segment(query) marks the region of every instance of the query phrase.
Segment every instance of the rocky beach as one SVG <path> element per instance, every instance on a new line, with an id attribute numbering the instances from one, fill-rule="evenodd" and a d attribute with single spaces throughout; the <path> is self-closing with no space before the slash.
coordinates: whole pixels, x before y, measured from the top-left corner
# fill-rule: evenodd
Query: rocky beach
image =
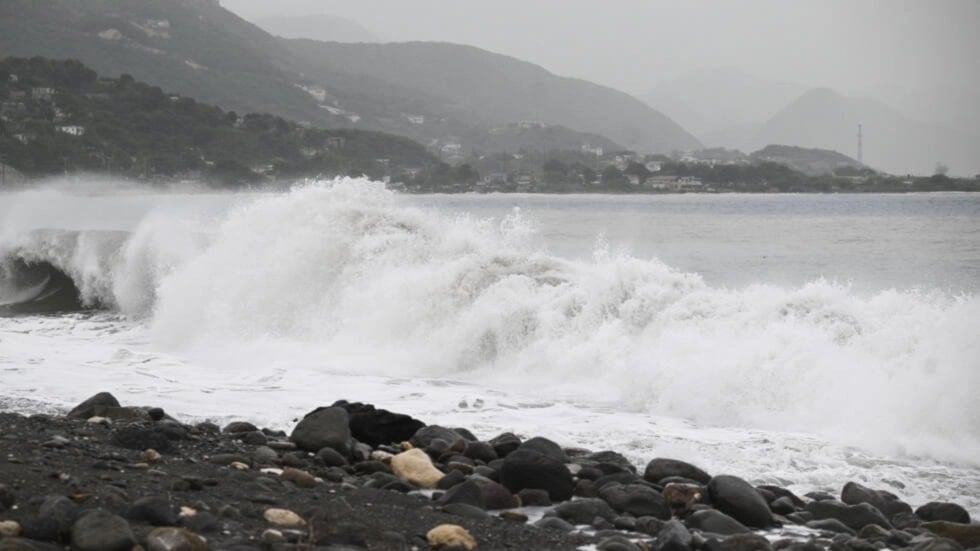
<path id="1" fill-rule="evenodd" d="M 0 413 L 0 550 L 74 550 L 331 549 L 570 549 L 683 551 L 687 550 L 831 549 L 865 551 L 877 549 L 956 550 L 980 547 L 980 527 L 963 507 L 952 503 L 907 503 L 892 492 L 842 480 L 840 494 L 814 492 L 799 496 L 777 485 L 755 486 L 733 473 L 707 473 L 696 466 L 696 458 L 653 458 L 644 466 L 633 465 L 618 451 L 565 448 L 541 435 L 500 434 L 481 439 L 465 428 L 440 426 L 367 404 L 342 401 L 312 411 L 291 427 L 261 428 L 246 422 L 185 424 L 159 408 L 122 405 L 109 393 L 103 391 L 63 415 Z"/>

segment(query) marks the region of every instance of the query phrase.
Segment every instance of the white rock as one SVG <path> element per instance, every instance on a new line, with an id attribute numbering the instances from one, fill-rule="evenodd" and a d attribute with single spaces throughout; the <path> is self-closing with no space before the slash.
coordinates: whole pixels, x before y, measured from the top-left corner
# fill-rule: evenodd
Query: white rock
<path id="1" fill-rule="evenodd" d="M 5 537 L 15 537 L 19 535 L 21 530 L 21 527 L 18 522 L 10 520 L 5 521 L 0 521 L 0 536 Z"/>
<path id="2" fill-rule="evenodd" d="M 449 547 L 461 547 L 471 551 L 477 547 L 477 542 L 469 532 L 461 526 L 449 524 L 444 524 L 436 527 L 429 531 L 426 536 L 429 545 L 434 548 Z"/>
<path id="3" fill-rule="evenodd" d="M 300 528 L 306 526 L 306 521 L 296 513 L 287 509 L 271 508 L 265 511 L 263 515 L 266 521 L 277 526 L 288 528 Z"/>
<path id="4" fill-rule="evenodd" d="M 434 466 L 426 453 L 419 449 L 411 449 L 391 457 L 391 468 L 395 475 L 404 480 L 423 488 L 432 489 L 436 488 L 439 481 L 445 475 Z"/>

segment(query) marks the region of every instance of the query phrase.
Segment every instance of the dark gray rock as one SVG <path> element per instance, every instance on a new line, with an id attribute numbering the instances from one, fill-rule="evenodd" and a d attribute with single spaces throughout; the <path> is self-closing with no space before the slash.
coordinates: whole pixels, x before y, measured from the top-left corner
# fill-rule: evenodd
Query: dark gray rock
<path id="1" fill-rule="evenodd" d="M 712 504 L 718 509 L 747 526 L 759 528 L 767 528 L 774 524 L 771 511 L 763 498 L 755 488 L 747 482 L 740 478 L 728 475 L 720 475 L 712 478 L 707 485 L 707 490 Z"/>
<path id="2" fill-rule="evenodd" d="M 454 471 L 449 472 L 438 481 L 437 485 L 437 489 L 443 490 L 447 490 L 461 483 L 466 479 L 466 475 L 460 471 Z"/>
<path id="3" fill-rule="evenodd" d="M 71 410 L 66 416 L 70 419 L 86 419 L 102 414 L 98 412 L 110 407 L 119 408 L 120 404 L 116 398 L 109 392 L 100 392 L 84 401 Z"/>
<path id="4" fill-rule="evenodd" d="M 761 485 L 756 487 L 758 489 L 767 491 L 774 495 L 774 500 L 783 497 L 790 499 L 795 507 L 803 507 L 805 504 L 802 499 L 797 496 L 788 489 L 773 485 Z"/>
<path id="5" fill-rule="evenodd" d="M 746 534 L 734 534 L 720 540 L 712 538 L 706 541 L 700 548 L 704 551 L 771 551 L 773 547 L 765 537 L 757 534 L 748 533 Z"/>
<path id="6" fill-rule="evenodd" d="M 637 484 L 622 485 L 618 484 L 608 484 L 599 491 L 599 497 L 609 503 L 616 511 L 628 513 L 637 517 L 644 516 L 651 516 L 666 520 L 670 518 L 670 512 L 664 497 L 660 493 L 645 485 Z"/>
<path id="7" fill-rule="evenodd" d="M 471 479 L 454 486 L 446 491 L 436 502 L 437 505 L 443 506 L 455 503 L 462 503 L 483 509 L 487 508 L 479 485 Z"/>
<path id="8" fill-rule="evenodd" d="M 681 477 L 693 480 L 701 484 L 705 484 L 709 482 L 711 478 L 706 472 L 691 464 L 678 460 L 666 458 L 655 458 L 648 463 L 644 472 L 644 479 L 654 483 L 658 483 L 663 479 L 670 477 Z"/>
<path id="9" fill-rule="evenodd" d="M 246 433 L 260 430 L 256 426 L 251 423 L 242 421 L 236 421 L 230 423 L 223 428 L 222 432 L 235 434 L 240 433 Z"/>
<path id="10" fill-rule="evenodd" d="M 647 483 L 643 479 L 634 474 L 627 472 L 616 472 L 618 473 L 605 474 L 596 479 L 595 480 L 595 487 L 600 490 L 608 484 L 616 483 L 621 484 L 630 484 Z M 581 475 L 581 471 L 579 474 L 579 478 L 583 478 Z"/>
<path id="11" fill-rule="evenodd" d="M 615 511 L 603 500 L 595 498 L 586 498 L 562 503 L 553 510 L 557 516 L 574 524 L 592 524 L 597 517 L 611 522 L 617 516 Z"/>
<path id="12" fill-rule="evenodd" d="M 74 551 L 128 551 L 137 542 L 127 522 L 122 518 L 102 509 L 96 509 L 79 518 L 73 525 L 71 529 L 71 543 Z"/>
<path id="13" fill-rule="evenodd" d="M 254 446 L 263 446 L 267 444 L 268 438 L 262 431 L 251 431 L 250 432 L 240 433 L 240 437 L 243 443 Z"/>
<path id="14" fill-rule="evenodd" d="M 943 521 L 966 524 L 970 524 L 971 520 L 969 513 L 961 506 L 955 503 L 941 502 L 930 502 L 913 511 L 922 521 Z"/>
<path id="15" fill-rule="evenodd" d="M 168 499 L 161 496 L 152 496 L 136 499 L 127 509 L 125 513 L 125 517 L 133 521 L 147 523 L 156 526 L 173 526 L 177 524 L 178 518 Z"/>
<path id="16" fill-rule="evenodd" d="M 356 402 L 352 403 L 342 400 L 333 404 L 333 407 L 340 407 L 346 410 L 349 416 L 349 424 L 352 436 L 358 441 L 373 447 L 385 444 L 397 443 L 409 440 L 426 424 L 408 415 L 393 412 L 383 409 L 378 409 L 373 405 Z"/>
<path id="17" fill-rule="evenodd" d="M 524 506 L 548 506 L 552 505 L 548 492 L 538 489 L 526 488 L 517 493 L 518 497 Z"/>
<path id="18" fill-rule="evenodd" d="M 317 451 L 316 458 L 326 466 L 329 467 L 340 467 L 348 464 L 347 460 L 341 453 L 334 449 L 329 447 L 324 447 Z"/>
<path id="19" fill-rule="evenodd" d="M 640 533 L 657 536 L 662 529 L 665 524 L 666 523 L 658 518 L 647 516 L 637 518 L 634 530 Z"/>
<path id="20" fill-rule="evenodd" d="M 691 534 L 684 524 L 677 520 L 670 520 L 664 524 L 658 534 L 653 547 L 654 551 L 687 551 L 691 549 L 693 539 Z"/>
<path id="21" fill-rule="evenodd" d="M 542 437 L 534 437 L 521 444 L 518 450 L 530 450 L 563 463 L 569 463 L 569 457 L 559 445 L 553 441 Z"/>
<path id="22" fill-rule="evenodd" d="M 547 491 L 552 501 L 564 501 L 571 498 L 575 487 L 575 483 L 571 473 L 563 462 L 547 455 L 541 453 L 534 447 L 525 448 L 523 444 L 519 449 L 507 455 L 500 470 L 500 482 L 512 492 L 516 492 L 528 488 L 535 488 Z"/>
<path id="23" fill-rule="evenodd" d="M 498 459 L 498 455 L 491 444 L 487 442 L 478 442 L 467 442 L 466 447 L 463 453 L 466 457 L 486 463 Z"/>
<path id="24" fill-rule="evenodd" d="M 729 535 L 749 532 L 748 528 L 733 518 L 720 511 L 713 509 L 702 509 L 694 512 L 685 519 L 686 525 L 690 528 L 721 535 Z"/>
<path id="25" fill-rule="evenodd" d="M 871 489 L 852 481 L 843 486 L 841 497 L 841 501 L 847 504 L 852 505 L 863 503 L 870 504 L 881 512 L 886 518 L 890 518 L 898 514 L 912 512 L 912 508 L 907 504 L 903 502 L 895 495 L 887 491 Z"/>
<path id="26" fill-rule="evenodd" d="M 494 448 L 495 452 L 500 458 L 504 458 L 510 453 L 516 450 L 522 443 L 520 438 L 512 433 L 507 432 L 497 436 L 487 442 Z"/>
<path id="27" fill-rule="evenodd" d="M 813 501 L 806 506 L 806 511 L 812 514 L 815 520 L 835 518 L 854 530 L 859 530 L 869 524 L 876 524 L 890 529 L 891 525 L 877 509 L 866 503 L 850 505 L 835 501 Z"/>
<path id="28" fill-rule="evenodd" d="M 782 515 L 793 513 L 796 510 L 792 499 L 786 496 L 776 498 L 770 504 L 770 508 L 772 512 Z"/>
<path id="29" fill-rule="evenodd" d="M 619 453 L 614 451 L 599 451 L 582 456 L 575 459 L 575 463 L 585 466 L 597 465 L 605 473 L 610 474 L 614 472 L 621 472 L 636 473 L 636 468 L 626 457 Z"/>
<path id="30" fill-rule="evenodd" d="M 437 425 L 429 425 L 419 429 L 410 437 L 409 442 L 415 447 L 425 449 L 429 448 L 433 440 L 439 439 L 445 441 L 451 449 L 455 445 L 465 446 L 466 441 L 464 437 L 451 429 Z"/>
<path id="31" fill-rule="evenodd" d="M 295 427 L 289 437 L 300 449 L 315 453 L 325 447 L 334 449 L 345 457 L 349 456 L 353 444 L 350 431 L 347 411 L 339 407 L 328 407 L 326 408 L 319 408 L 306 415 Z"/>
<path id="32" fill-rule="evenodd" d="M 858 532 L 844 524 L 840 520 L 833 518 L 829 518 L 825 519 L 808 521 L 805 525 L 807 527 L 816 530 L 838 533 L 842 533 L 856 536 Z"/>
<path id="33" fill-rule="evenodd" d="M 484 508 L 491 510 L 507 509 L 517 507 L 521 504 L 517 499 L 506 487 L 499 483 L 478 475 L 473 475 L 466 481 L 476 484 L 479 488 L 483 501 Z"/>

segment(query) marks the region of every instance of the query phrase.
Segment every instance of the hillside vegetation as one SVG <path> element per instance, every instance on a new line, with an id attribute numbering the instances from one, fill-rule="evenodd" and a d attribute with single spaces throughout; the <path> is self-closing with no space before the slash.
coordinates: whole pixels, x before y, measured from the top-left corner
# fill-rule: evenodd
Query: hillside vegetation
<path id="1" fill-rule="evenodd" d="M 388 44 L 342 44 L 278 38 L 230 13 L 211 0 L 7 0 L 0 2 L 0 55 L 27 57 L 76 58 L 106 76 L 132 75 L 135 79 L 236 112 L 263 112 L 324 128 L 351 128 L 384 131 L 409 137 L 437 147 L 454 143 L 473 148 L 465 136 L 484 136 L 493 129 L 528 119 L 582 133 L 576 146 L 591 145 L 590 132 L 644 153 L 698 148 L 699 142 L 667 117 L 626 94 L 581 80 L 556 76 L 535 65 L 470 47 L 430 43 Z"/>
<path id="2" fill-rule="evenodd" d="M 127 74 L 117 79 L 100 79 L 97 73 L 77 61 L 56 61 L 39 57 L 0 59 L 0 154 L 5 162 L 27 175 L 39 176 L 78 171 L 110 172 L 133 177 L 205 179 L 217 183 L 245 183 L 271 179 L 340 174 L 366 174 L 377 178 L 401 176 L 406 170 L 418 178 L 439 170 L 440 162 L 422 146 L 406 138 L 358 130 L 323 130 L 304 127 L 269 114 L 237 114 L 137 81 Z"/>

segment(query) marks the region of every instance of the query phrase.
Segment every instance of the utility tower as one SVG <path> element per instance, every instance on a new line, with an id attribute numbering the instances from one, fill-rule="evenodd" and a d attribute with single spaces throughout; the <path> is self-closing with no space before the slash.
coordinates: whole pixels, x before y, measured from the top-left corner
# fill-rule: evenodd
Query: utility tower
<path id="1" fill-rule="evenodd" d="M 857 141 L 857 158 L 858 162 L 863 164 L 863 137 L 862 126 L 860 123 L 858 126 Z"/>

